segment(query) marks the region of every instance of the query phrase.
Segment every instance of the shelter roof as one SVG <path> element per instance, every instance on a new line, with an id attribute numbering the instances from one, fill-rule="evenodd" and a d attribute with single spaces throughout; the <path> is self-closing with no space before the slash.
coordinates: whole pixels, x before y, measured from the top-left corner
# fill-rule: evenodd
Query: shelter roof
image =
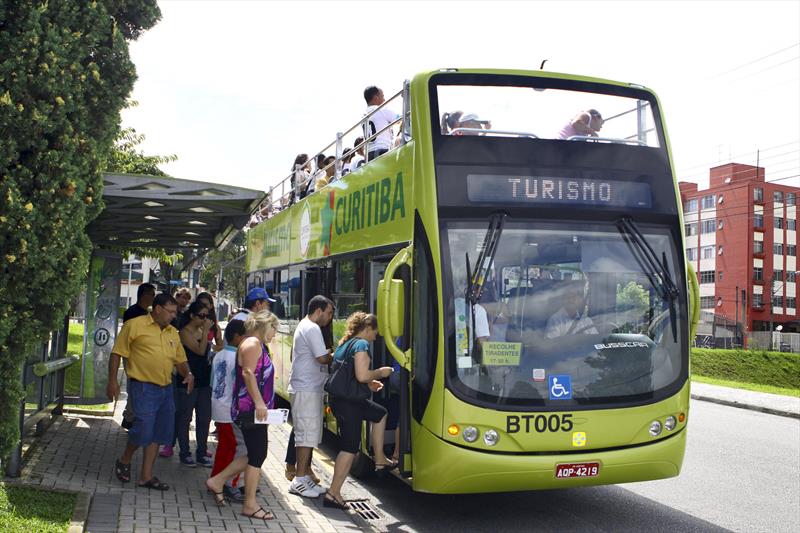
<path id="1" fill-rule="evenodd" d="M 93 243 L 98 246 L 163 248 L 169 250 L 191 248 L 206 248 L 223 247 L 247 224 L 251 213 L 265 196 L 265 192 L 226 185 L 158 176 L 123 174 L 104 174 L 103 200 L 106 208 L 89 226 L 87 231 Z"/>

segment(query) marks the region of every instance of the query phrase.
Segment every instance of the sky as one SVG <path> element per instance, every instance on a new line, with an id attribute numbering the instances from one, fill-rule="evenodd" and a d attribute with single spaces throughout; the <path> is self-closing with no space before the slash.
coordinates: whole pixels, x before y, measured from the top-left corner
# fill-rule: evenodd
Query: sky
<path id="1" fill-rule="evenodd" d="M 417 73 L 445 67 L 538 69 L 545 58 L 547 70 L 641 84 L 657 91 L 664 113 L 678 179 L 706 186 L 709 168 L 731 162 L 765 166 L 767 180 L 800 187 L 800 1 L 724 1 L 522 2 L 452 1 L 432 2 L 191 1 L 161 0 L 162 20 L 129 47 L 139 75 L 131 98 L 139 104 L 123 112 L 123 125 L 146 135 L 141 149 L 149 155 L 177 154 L 178 160 L 162 167 L 174 177 L 266 190 L 286 176 L 297 153 L 316 153 L 359 119 L 365 108 L 364 87 L 375 84 L 391 95 Z"/>

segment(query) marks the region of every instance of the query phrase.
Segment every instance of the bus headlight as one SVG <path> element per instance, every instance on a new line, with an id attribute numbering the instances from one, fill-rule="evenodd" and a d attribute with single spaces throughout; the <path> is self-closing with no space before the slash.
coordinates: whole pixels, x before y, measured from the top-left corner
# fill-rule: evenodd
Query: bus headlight
<path id="1" fill-rule="evenodd" d="M 668 416 L 665 420 L 664 424 L 664 428 L 669 431 L 673 430 L 676 426 L 676 420 L 674 416 Z"/>
<path id="2" fill-rule="evenodd" d="M 463 429 L 462 436 L 465 441 L 470 443 L 474 442 L 478 439 L 479 433 L 478 429 L 472 426 L 468 426 Z"/>
<path id="3" fill-rule="evenodd" d="M 485 444 L 489 446 L 493 446 L 499 441 L 499 436 L 497 432 L 493 429 L 489 429 L 484 433 L 483 438 Z"/>
<path id="4" fill-rule="evenodd" d="M 658 436 L 662 431 L 662 424 L 657 420 L 656 420 L 652 422 L 651 423 L 649 427 L 649 432 L 651 436 Z"/>

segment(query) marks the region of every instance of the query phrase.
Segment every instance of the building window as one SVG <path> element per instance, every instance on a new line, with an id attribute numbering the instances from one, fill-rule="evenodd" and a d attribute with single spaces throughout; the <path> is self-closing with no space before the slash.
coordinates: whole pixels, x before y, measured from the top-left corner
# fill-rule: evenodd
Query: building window
<path id="1" fill-rule="evenodd" d="M 797 221 L 793 219 L 787 219 L 786 222 L 786 228 L 787 230 L 796 231 L 796 227 Z"/>
<path id="2" fill-rule="evenodd" d="M 784 275 L 784 274 L 783 270 L 779 270 L 775 269 L 777 270 L 773 270 L 773 282 L 776 281 L 783 281 Z"/>
<path id="3" fill-rule="evenodd" d="M 753 192 L 754 201 L 758 202 L 762 202 L 763 200 L 763 189 L 761 188 L 755 188 L 754 187 Z"/>
<path id="4" fill-rule="evenodd" d="M 781 191 L 774 191 L 773 196 L 773 201 L 777 203 L 782 203 L 783 201 L 783 192 Z"/>
<path id="5" fill-rule="evenodd" d="M 772 307 L 782 309 L 783 307 L 783 300 L 784 300 L 782 295 L 774 295 L 772 299 Z"/>
<path id="6" fill-rule="evenodd" d="M 703 246 L 701 249 L 701 258 L 704 259 L 713 259 L 714 257 L 714 247 L 713 245 L 711 246 Z"/>
<path id="7" fill-rule="evenodd" d="M 692 247 L 694 248 L 687 248 L 686 251 L 687 260 L 692 261 L 696 261 L 698 256 L 696 247 Z"/>
<path id="8" fill-rule="evenodd" d="M 794 271 L 789 271 L 791 272 L 787 272 L 787 276 L 786 281 L 789 282 L 795 282 L 796 280 L 796 272 Z"/>
<path id="9" fill-rule="evenodd" d="M 779 243 L 775 243 L 773 246 L 773 254 L 776 255 L 783 255 L 783 244 Z"/>
<path id="10" fill-rule="evenodd" d="M 719 271 L 718 274 L 718 280 L 721 281 L 723 280 L 723 271 Z"/>
<path id="11" fill-rule="evenodd" d="M 763 281 L 763 271 L 762 267 L 754 267 L 753 270 L 753 280 L 758 281 Z"/>
<path id="12" fill-rule="evenodd" d="M 684 205 L 684 211 L 685 213 L 689 213 L 696 212 L 698 208 L 698 201 L 695 197 L 695 199 L 691 199 L 686 201 Z"/>
<path id="13" fill-rule="evenodd" d="M 787 192 L 786 195 L 786 204 L 790 206 L 792 205 L 796 205 L 796 193 L 792 192 Z"/>
<path id="14" fill-rule="evenodd" d="M 700 299 L 700 307 L 703 309 L 713 308 L 714 306 L 714 296 L 702 296 Z"/>
<path id="15" fill-rule="evenodd" d="M 758 308 L 763 307 L 763 295 L 761 294 L 753 294 L 753 307 L 754 307 Z"/>
<path id="16" fill-rule="evenodd" d="M 754 241 L 753 246 L 753 248 L 754 254 L 763 254 L 764 250 L 763 241 Z"/>
<path id="17" fill-rule="evenodd" d="M 716 229 L 716 222 L 714 218 L 709 220 L 705 220 L 701 221 L 701 234 L 715 233 Z"/>
<path id="18" fill-rule="evenodd" d="M 688 223 L 690 224 L 685 224 L 685 236 L 693 236 L 697 235 L 697 223 Z"/>
<path id="19" fill-rule="evenodd" d="M 788 308 L 795 309 L 796 307 L 796 297 L 787 297 L 786 300 L 786 307 Z"/>
<path id="20" fill-rule="evenodd" d="M 754 214 L 753 219 L 753 224 L 755 228 L 763 228 L 764 226 L 763 214 Z"/>
<path id="21" fill-rule="evenodd" d="M 783 229 L 784 223 L 783 225 L 784 219 L 780 217 L 775 217 L 774 220 L 774 228 L 777 229 Z"/>
<path id="22" fill-rule="evenodd" d="M 707 284 L 715 282 L 715 271 L 700 271 L 700 284 Z"/>
<path id="23" fill-rule="evenodd" d="M 704 196 L 702 199 L 702 209 L 710 209 L 715 207 L 715 196 L 713 195 L 707 195 L 709 196 Z"/>
<path id="24" fill-rule="evenodd" d="M 787 243 L 786 248 L 786 255 L 789 256 L 796 256 L 796 245 L 788 245 Z"/>

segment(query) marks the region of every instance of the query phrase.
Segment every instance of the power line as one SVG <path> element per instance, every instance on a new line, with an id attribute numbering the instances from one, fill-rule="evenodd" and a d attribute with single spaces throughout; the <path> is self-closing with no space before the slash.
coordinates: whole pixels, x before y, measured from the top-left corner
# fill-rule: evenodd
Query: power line
<path id="1" fill-rule="evenodd" d="M 799 42 L 786 47 L 773 52 L 761 57 L 748 62 L 713 76 L 709 79 L 714 79 L 736 71 L 741 69 L 745 67 L 763 60 L 783 52 L 790 49 L 800 46 L 800 42 Z"/>

